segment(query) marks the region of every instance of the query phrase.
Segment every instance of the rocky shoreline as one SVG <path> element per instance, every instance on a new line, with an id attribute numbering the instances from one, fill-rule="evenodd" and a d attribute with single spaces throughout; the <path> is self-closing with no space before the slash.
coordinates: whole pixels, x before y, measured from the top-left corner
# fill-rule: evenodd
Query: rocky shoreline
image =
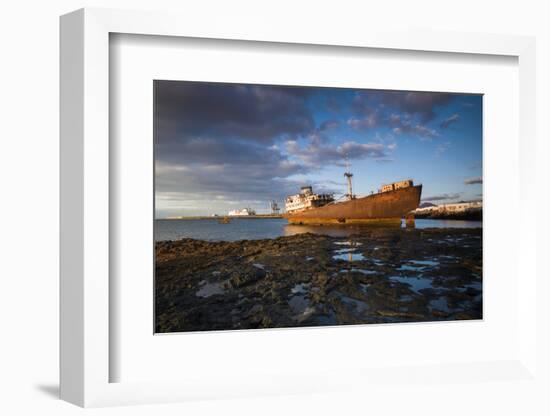
<path id="1" fill-rule="evenodd" d="M 156 332 L 173 332 L 334 325 L 482 319 L 482 229 L 425 229 L 373 228 L 345 238 L 320 235 L 310 233 L 262 240 L 245 240 L 233 242 L 210 242 L 192 239 L 157 242 L 155 282 Z"/>
<path id="2" fill-rule="evenodd" d="M 415 212 L 415 218 L 420 219 L 432 219 L 451 220 L 474 221 L 482 221 L 483 217 L 483 213 L 481 209 L 475 210 L 470 210 L 462 212 L 449 212 L 445 211 L 427 212 Z"/>

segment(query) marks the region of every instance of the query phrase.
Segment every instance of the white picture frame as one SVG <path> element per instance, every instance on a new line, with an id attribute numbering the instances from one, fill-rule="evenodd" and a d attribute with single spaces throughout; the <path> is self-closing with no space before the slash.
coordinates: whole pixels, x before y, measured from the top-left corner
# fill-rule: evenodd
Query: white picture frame
<path id="1" fill-rule="evenodd" d="M 536 278 L 536 217 L 528 210 L 535 197 L 535 114 L 535 40 L 529 37 L 459 33 L 403 32 L 362 29 L 329 34 L 320 26 L 311 25 L 306 33 L 301 27 L 273 25 L 244 20 L 238 24 L 221 19 L 211 26 L 185 15 L 100 9 L 82 9 L 61 17 L 61 291 L 60 320 L 61 398 L 83 407 L 177 401 L 214 397 L 237 397 L 276 393 L 293 393 L 331 391 L 348 387 L 340 381 L 351 375 L 357 386 L 406 377 L 407 370 L 382 368 L 365 372 L 346 369 L 334 370 L 322 382 L 313 374 L 279 374 L 264 380 L 237 381 L 225 389 L 232 375 L 221 375 L 219 384 L 207 379 L 137 383 L 110 383 L 109 366 L 115 358 L 109 348 L 110 269 L 109 248 L 110 209 L 109 204 L 109 35 L 113 33 L 269 42 L 286 44 L 331 45 L 338 47 L 374 48 L 461 54 L 502 55 L 516 57 L 519 63 L 520 210 L 517 247 L 522 279 L 517 295 L 519 328 L 517 356 L 505 361 L 464 364 L 442 363 L 437 366 L 417 366 L 413 379 L 433 381 L 441 374 L 464 381 L 480 382 L 473 374 L 477 372 L 519 381 L 536 377 Z"/>

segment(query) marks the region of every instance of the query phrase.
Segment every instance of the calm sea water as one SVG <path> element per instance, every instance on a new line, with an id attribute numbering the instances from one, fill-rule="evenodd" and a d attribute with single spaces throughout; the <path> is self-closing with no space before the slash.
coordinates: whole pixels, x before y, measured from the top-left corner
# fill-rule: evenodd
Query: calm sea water
<path id="1" fill-rule="evenodd" d="M 215 219 L 185 220 L 155 220 L 155 241 L 174 240 L 185 238 L 191 238 L 210 241 L 226 241 L 249 240 L 273 238 L 309 232 L 337 237 L 344 237 L 361 232 L 361 226 L 321 226 L 289 225 L 285 219 L 243 219 L 235 218 L 226 224 L 221 224 Z M 476 221 L 442 220 L 416 219 L 416 228 L 481 228 L 482 222 Z"/>

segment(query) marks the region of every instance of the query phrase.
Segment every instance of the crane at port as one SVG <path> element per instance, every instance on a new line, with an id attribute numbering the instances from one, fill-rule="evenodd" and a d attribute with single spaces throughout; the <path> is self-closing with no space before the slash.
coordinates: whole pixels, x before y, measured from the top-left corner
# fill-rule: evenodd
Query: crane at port
<path id="1" fill-rule="evenodd" d="M 271 214 L 274 215 L 279 215 L 280 211 L 280 209 L 276 201 L 272 200 L 271 202 L 270 200 L 270 204 Z"/>

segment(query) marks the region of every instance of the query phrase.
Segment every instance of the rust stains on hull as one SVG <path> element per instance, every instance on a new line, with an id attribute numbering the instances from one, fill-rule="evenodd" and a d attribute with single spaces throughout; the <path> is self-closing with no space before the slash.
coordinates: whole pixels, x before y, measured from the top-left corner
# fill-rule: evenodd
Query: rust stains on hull
<path id="1" fill-rule="evenodd" d="M 293 224 L 368 224 L 377 225 L 394 224 L 399 221 L 406 215 L 417 208 L 420 202 L 422 185 L 418 185 L 391 191 L 379 193 L 339 203 L 329 204 L 321 207 L 293 213 L 287 213 L 282 216 Z"/>

